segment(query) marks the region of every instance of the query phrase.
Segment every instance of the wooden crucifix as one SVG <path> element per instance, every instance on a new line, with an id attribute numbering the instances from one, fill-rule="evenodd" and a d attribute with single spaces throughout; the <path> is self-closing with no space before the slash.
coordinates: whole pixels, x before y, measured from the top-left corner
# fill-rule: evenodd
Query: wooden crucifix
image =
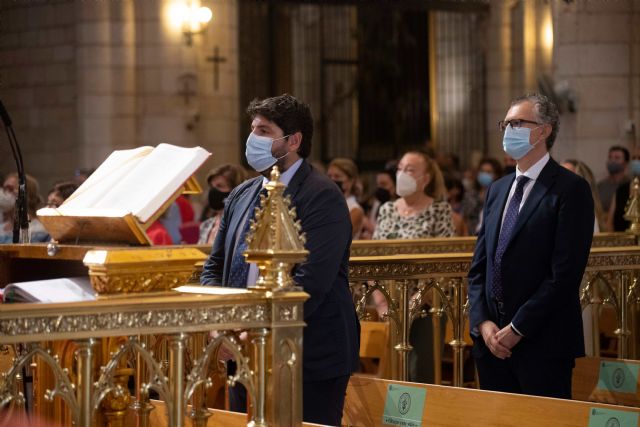
<path id="1" fill-rule="evenodd" d="M 218 91 L 219 83 L 219 65 L 226 62 L 226 58 L 219 55 L 219 50 L 218 46 L 214 46 L 214 52 L 213 56 L 207 57 L 206 60 L 213 63 L 214 83 L 214 90 Z"/>

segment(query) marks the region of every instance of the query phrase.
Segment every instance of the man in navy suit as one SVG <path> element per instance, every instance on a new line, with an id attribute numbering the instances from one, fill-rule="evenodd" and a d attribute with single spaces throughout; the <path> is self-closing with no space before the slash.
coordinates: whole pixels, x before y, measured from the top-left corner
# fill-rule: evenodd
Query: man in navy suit
<path id="1" fill-rule="evenodd" d="M 247 140 L 246 154 L 248 163 L 263 175 L 245 182 L 234 189 L 226 201 L 219 231 L 201 277 L 202 285 L 242 287 L 255 283 L 258 273 L 256 265 L 245 264 L 242 256 L 245 226 L 253 213 L 259 193 L 266 182 L 273 165 L 277 165 L 281 173 L 280 181 L 287 185 L 285 194 L 290 196 L 307 239 L 306 248 L 309 252 L 307 260 L 293 268 L 293 280 L 311 296 L 304 304 L 304 319 L 307 325 L 303 333 L 303 417 L 305 421 L 328 425 L 340 425 L 346 389 L 350 374 L 357 369 L 359 361 L 359 325 L 348 284 L 348 263 L 351 240 L 351 223 L 345 200 L 340 190 L 328 177 L 314 169 L 305 159 L 310 154 L 313 129 L 313 120 L 308 106 L 287 94 L 276 97 L 252 101 L 247 110 L 252 119 L 251 132 Z"/>
<path id="2" fill-rule="evenodd" d="M 483 221 L 468 278 L 469 314 L 471 332 L 474 343 L 473 353 L 478 371 L 481 389 L 564 398 L 571 399 L 571 376 L 576 357 L 584 356 L 584 347 L 579 289 L 591 246 L 594 220 L 594 207 L 589 185 L 584 179 L 558 165 L 548 154 L 560 129 L 557 107 L 543 95 L 531 94 L 514 100 L 499 128 L 504 132 L 503 144 L 505 152 L 518 161 L 516 172 L 499 179 L 488 189 L 483 214 Z"/>

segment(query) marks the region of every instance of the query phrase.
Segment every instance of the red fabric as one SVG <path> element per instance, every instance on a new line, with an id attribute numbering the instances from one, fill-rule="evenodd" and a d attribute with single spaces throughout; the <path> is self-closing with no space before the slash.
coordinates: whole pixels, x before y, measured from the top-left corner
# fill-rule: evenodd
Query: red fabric
<path id="1" fill-rule="evenodd" d="M 178 206 L 180 211 L 182 224 L 189 223 L 194 221 L 194 210 L 189 201 L 184 195 L 180 195 L 176 200 Z"/>
<path id="2" fill-rule="evenodd" d="M 148 236 L 154 245 L 172 245 L 173 243 L 170 235 L 164 226 L 160 222 L 156 220 L 146 231 Z"/>
<path id="3" fill-rule="evenodd" d="M 186 244 L 197 244 L 199 237 L 199 224 L 195 222 L 189 223 L 183 223 L 180 227 L 180 233 L 182 238 L 182 242 Z"/>

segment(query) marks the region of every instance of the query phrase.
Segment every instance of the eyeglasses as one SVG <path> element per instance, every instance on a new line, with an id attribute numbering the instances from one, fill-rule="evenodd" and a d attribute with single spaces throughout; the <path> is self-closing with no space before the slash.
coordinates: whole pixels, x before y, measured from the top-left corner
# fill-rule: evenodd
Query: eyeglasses
<path id="1" fill-rule="evenodd" d="M 502 120 L 498 122 L 498 128 L 501 132 L 505 131 L 508 125 L 509 125 L 514 129 L 520 128 L 525 123 L 535 124 L 539 125 L 543 124 L 538 122 L 522 119 L 514 119 L 506 121 Z"/>

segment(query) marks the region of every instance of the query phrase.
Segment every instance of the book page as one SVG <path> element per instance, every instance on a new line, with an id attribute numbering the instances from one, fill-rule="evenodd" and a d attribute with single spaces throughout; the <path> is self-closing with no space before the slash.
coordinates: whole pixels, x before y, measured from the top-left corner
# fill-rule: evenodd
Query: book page
<path id="1" fill-rule="evenodd" d="M 91 285 L 89 277 L 72 277 L 70 278 L 62 278 L 34 281 L 22 282 L 18 282 L 7 285 L 4 289 L 3 294 L 5 302 L 32 302 L 55 303 L 86 301 L 96 300 L 96 293 Z"/>
<path id="2" fill-rule="evenodd" d="M 175 146 L 168 144 L 160 144 L 141 160 L 135 166 L 128 174 L 117 182 L 98 200 L 91 206 L 95 208 L 122 208 L 132 213 L 144 224 L 163 204 L 174 193 L 188 180 L 206 160 L 211 153 L 200 147 L 187 148 Z"/>
<path id="3" fill-rule="evenodd" d="M 76 209 L 97 207 L 99 204 L 101 207 L 100 200 L 107 195 L 116 184 L 124 180 L 153 149 L 153 147 L 147 146 L 126 150 L 115 150 L 98 168 L 57 210 L 63 215 L 77 215 Z M 123 208 L 123 206 L 114 205 L 108 208 Z"/>

